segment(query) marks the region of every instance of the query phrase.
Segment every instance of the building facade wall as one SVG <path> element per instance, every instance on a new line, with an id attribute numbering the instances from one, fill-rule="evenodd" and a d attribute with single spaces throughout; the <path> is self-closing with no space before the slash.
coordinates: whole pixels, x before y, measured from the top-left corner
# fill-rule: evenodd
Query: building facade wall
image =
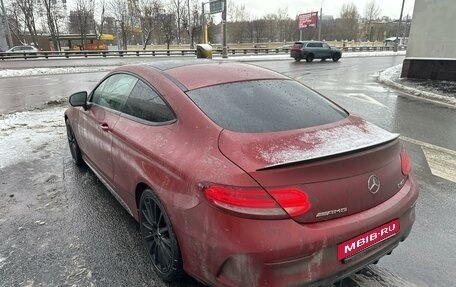
<path id="1" fill-rule="evenodd" d="M 406 57 L 403 64 L 402 77 L 450 80 L 456 80 L 456 37 L 454 32 L 456 25 L 456 0 L 415 0 L 413 17 Z"/>

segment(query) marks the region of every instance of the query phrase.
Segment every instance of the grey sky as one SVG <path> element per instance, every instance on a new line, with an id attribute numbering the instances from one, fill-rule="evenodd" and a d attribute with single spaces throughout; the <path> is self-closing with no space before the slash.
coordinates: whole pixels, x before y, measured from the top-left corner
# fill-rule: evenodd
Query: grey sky
<path id="1" fill-rule="evenodd" d="M 230 0 L 239 5 L 244 4 L 252 16 L 260 17 L 269 13 L 275 13 L 278 8 L 288 8 L 288 14 L 291 18 L 300 12 L 302 13 L 320 10 L 320 6 L 323 2 L 323 14 L 330 15 L 337 17 L 339 16 L 340 9 L 343 3 L 353 2 L 357 7 L 359 12 L 363 17 L 367 0 L 288 0 L 268 1 L 260 0 Z M 381 16 L 385 15 L 395 19 L 399 18 L 402 2 L 401 0 L 375 0 L 381 9 Z M 404 18 L 407 14 L 411 15 L 413 12 L 413 8 L 415 0 L 405 0 L 404 11 Z"/>

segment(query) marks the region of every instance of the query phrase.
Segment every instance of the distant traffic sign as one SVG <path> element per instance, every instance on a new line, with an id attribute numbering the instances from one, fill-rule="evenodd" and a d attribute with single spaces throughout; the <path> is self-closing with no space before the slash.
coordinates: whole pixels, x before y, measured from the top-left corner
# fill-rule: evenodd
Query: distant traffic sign
<path id="1" fill-rule="evenodd" d="M 217 0 L 215 1 L 211 1 L 209 2 L 210 6 L 210 14 L 218 13 L 223 12 L 224 8 L 224 1 L 222 0 Z"/>

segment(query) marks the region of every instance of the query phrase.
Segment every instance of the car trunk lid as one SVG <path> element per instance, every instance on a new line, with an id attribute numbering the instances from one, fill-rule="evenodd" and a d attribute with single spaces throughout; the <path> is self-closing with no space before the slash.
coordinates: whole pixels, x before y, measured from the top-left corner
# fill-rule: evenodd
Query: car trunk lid
<path id="1" fill-rule="evenodd" d="M 294 219 L 300 222 L 315 222 L 356 213 L 373 207 L 393 196 L 397 192 L 404 177 L 401 172 L 400 147 L 397 134 L 390 133 L 357 117 L 351 116 L 343 120 L 330 124 L 299 130 L 269 133 L 240 133 L 224 130 L 219 137 L 219 148 L 225 156 L 249 174 L 262 186 L 267 190 L 285 187 L 298 188 L 306 193 L 310 199 L 312 206 L 310 210 Z M 380 180 L 380 189 L 375 192 L 369 191 L 369 185 L 371 180 Z"/>

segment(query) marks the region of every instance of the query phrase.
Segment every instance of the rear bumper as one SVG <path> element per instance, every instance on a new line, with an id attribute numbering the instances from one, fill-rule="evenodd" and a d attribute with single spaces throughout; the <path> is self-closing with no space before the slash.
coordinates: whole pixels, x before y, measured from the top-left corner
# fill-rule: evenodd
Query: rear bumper
<path id="1" fill-rule="evenodd" d="M 312 224 L 299 224 L 292 220 L 257 220 L 237 218 L 222 213 L 203 203 L 194 212 L 205 212 L 208 219 L 201 223 L 206 232 L 202 235 L 182 230 L 178 231 L 183 252 L 185 270 L 194 276 L 214 286 L 300 286 L 304 285 L 317 286 L 337 281 L 376 261 L 393 250 L 410 232 L 415 219 L 415 205 L 418 195 L 418 189 L 412 176 L 397 194 L 385 202 L 369 210 L 345 217 Z M 400 219 L 400 229 L 399 233 L 345 260 L 337 261 L 337 245 L 394 219 Z"/>
<path id="2" fill-rule="evenodd" d="M 300 51 L 296 51 L 292 50 L 290 53 L 290 57 L 295 58 L 301 58 L 301 53 Z"/>

